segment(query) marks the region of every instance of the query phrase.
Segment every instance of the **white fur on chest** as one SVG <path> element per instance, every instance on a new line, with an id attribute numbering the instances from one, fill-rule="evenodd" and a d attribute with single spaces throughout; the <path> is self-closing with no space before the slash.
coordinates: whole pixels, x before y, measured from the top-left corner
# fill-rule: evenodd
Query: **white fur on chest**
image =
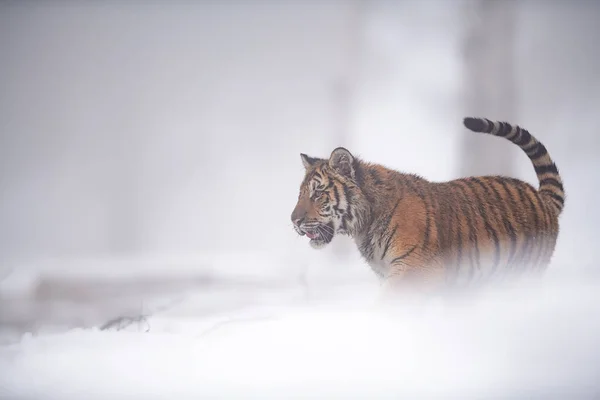
<path id="1" fill-rule="evenodd" d="M 388 275 L 390 269 L 389 258 L 389 254 L 384 257 L 384 247 L 379 245 L 380 240 L 376 237 L 370 238 L 370 242 L 368 237 L 358 237 L 354 239 L 362 256 L 367 262 L 376 275 L 380 277 L 384 277 Z"/>

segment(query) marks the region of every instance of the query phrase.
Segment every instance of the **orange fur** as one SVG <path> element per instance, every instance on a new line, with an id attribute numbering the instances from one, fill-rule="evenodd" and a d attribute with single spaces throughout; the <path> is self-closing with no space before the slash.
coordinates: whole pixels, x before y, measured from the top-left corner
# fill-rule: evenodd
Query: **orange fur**
<path id="1" fill-rule="evenodd" d="M 353 237 L 361 253 L 376 274 L 381 277 L 388 287 L 417 286 L 437 288 L 446 284 L 469 284 L 507 275 L 516 272 L 544 270 L 550 262 L 559 232 L 558 218 L 564 203 L 564 191 L 559 173 L 543 145 L 525 130 L 510 124 L 475 118 L 465 118 L 465 126 L 472 130 L 506 138 L 521 147 L 530 158 L 536 170 L 540 185 L 538 190 L 518 179 L 499 176 L 470 177 L 444 182 L 431 182 L 415 175 L 401 173 L 377 164 L 366 163 L 352 156 L 348 150 L 341 148 L 334 150 L 328 160 L 301 156 L 307 170 L 292 217 L 298 234 L 308 234 L 314 247 L 320 248 L 330 242 L 336 233 L 348 234 Z"/>

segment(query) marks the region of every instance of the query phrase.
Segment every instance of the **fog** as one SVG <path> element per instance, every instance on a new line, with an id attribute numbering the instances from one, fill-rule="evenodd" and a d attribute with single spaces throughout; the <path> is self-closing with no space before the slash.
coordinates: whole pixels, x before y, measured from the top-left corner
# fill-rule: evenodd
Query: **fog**
<path id="1" fill-rule="evenodd" d="M 413 371 L 416 383 L 394 393 L 444 395 L 421 383 L 438 378 L 447 395 L 598 395 L 593 374 L 600 367 L 598 310 L 598 262 L 600 151 L 597 117 L 600 106 L 600 5 L 591 1 L 514 1 L 514 45 L 509 62 L 516 86 L 509 102 L 481 104 L 473 111 L 465 99 L 477 83 L 465 67 L 465 29 L 480 18 L 467 1 L 230 1 L 224 2 L 1 2 L 0 9 L 0 320 L 3 335 L 0 380 L 12 398 L 75 398 L 84 392 L 103 398 L 127 394 L 147 398 L 186 398 L 199 395 L 276 397 L 304 382 L 322 395 L 347 397 L 349 392 L 331 388 L 356 382 L 359 397 L 390 395 L 367 389 L 371 384 L 400 389 L 389 371 L 375 377 L 362 368 L 344 370 L 343 352 L 354 343 L 356 365 L 378 363 L 408 352 L 415 358 L 425 351 L 424 362 Z M 529 159 L 513 144 L 464 131 L 461 120 L 468 115 L 509 120 L 526 128 L 545 144 L 561 172 L 567 195 L 558 243 L 545 285 L 510 290 L 452 313 L 442 306 L 424 319 L 406 314 L 381 321 L 367 311 L 377 299 L 378 283 L 348 238 L 337 238 L 329 248 L 317 252 L 293 231 L 290 219 L 304 170 L 298 154 L 326 157 L 336 146 L 344 146 L 364 159 L 441 182 L 458 177 L 472 149 L 486 149 L 475 167 L 479 174 L 503 173 L 492 160 L 504 159 L 514 176 L 535 184 L 536 177 Z M 238 361 L 248 368 L 259 357 L 266 357 L 253 386 L 243 376 L 248 369 L 211 368 L 226 359 Z M 105 332 L 97 329 L 114 317 L 146 315 L 125 331 Z M 120 381 L 110 393 L 86 370 L 96 366 Z M 463 354 L 464 377 L 440 379 Z M 273 365 L 295 365 L 297 381 L 286 380 Z M 151 360 L 157 363 L 133 377 L 112 369 L 117 363 L 132 372 Z M 278 322 L 234 323 L 240 315 L 266 316 Z M 532 338 L 523 341 L 524 332 L 542 336 L 557 330 L 532 351 Z M 462 379 L 477 373 L 473 365 L 481 366 L 477 389 L 470 390 Z M 210 330 L 220 321 L 232 321 L 229 335 Z M 556 365 L 547 375 L 534 376 L 529 373 L 540 365 Z M 328 354 L 326 348 L 350 330 L 350 337 Z M 430 350 L 435 343 L 459 350 L 451 354 Z M 523 372 L 523 381 L 501 373 L 512 368 Z M 211 382 L 207 387 L 192 384 L 200 376 Z M 302 342 L 312 350 L 304 354 L 295 347 Z M 126 347 L 131 349 L 126 362 L 119 357 Z M 227 349 L 253 347 L 247 354 Z M 571 345 L 571 358 L 559 365 Z M 198 340 L 209 330 L 208 344 Z M 408 372 L 407 360 L 397 370 Z M 471 334 L 483 326 L 480 338 Z M 493 85 L 498 76 L 485 77 Z M 175 385 L 180 372 L 183 386 Z"/>

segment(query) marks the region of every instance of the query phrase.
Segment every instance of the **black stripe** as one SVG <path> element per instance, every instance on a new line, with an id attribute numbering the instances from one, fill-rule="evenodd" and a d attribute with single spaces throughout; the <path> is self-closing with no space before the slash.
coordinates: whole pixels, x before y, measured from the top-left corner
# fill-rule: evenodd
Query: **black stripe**
<path id="1" fill-rule="evenodd" d="M 553 186 L 561 190 L 562 191 L 564 191 L 563 184 L 556 179 L 554 178 L 549 177 L 551 178 L 545 178 L 539 181 L 540 188 L 544 186 Z"/>
<path id="2" fill-rule="evenodd" d="M 530 133 L 526 130 L 521 128 L 516 128 L 519 132 L 519 134 L 516 139 L 513 140 L 513 143 L 519 146 L 523 146 L 529 143 L 532 137 Z"/>
<path id="3" fill-rule="evenodd" d="M 539 145 L 541 145 L 541 143 L 536 141 L 534 141 L 533 145 L 530 145 L 526 147 L 522 147 L 522 149 L 531 159 L 531 157 L 534 153 L 538 151 Z"/>
<path id="4" fill-rule="evenodd" d="M 534 221 L 534 235 L 529 253 L 529 256 L 526 263 L 532 266 L 536 264 L 541 252 L 539 250 L 537 256 L 534 257 L 534 253 L 536 249 L 540 250 L 541 244 L 540 236 L 543 231 L 541 224 L 540 217 L 540 212 L 536 206 L 536 204 L 540 204 L 539 200 L 539 196 L 538 192 L 529 185 L 524 185 L 525 192 L 525 196 L 529 204 Z M 533 201 L 532 199 L 529 194 L 533 195 Z"/>
<path id="5" fill-rule="evenodd" d="M 381 257 L 381 261 L 382 260 L 384 259 L 386 255 L 392 240 L 397 230 L 398 226 L 399 225 L 395 225 L 395 226 L 391 233 L 389 234 L 387 239 L 385 245 L 383 253 Z"/>
<path id="6" fill-rule="evenodd" d="M 556 166 L 554 163 L 547 165 L 534 165 L 534 168 L 537 175 L 541 175 L 547 173 L 558 174 L 558 171 Z"/>
<path id="7" fill-rule="evenodd" d="M 369 204 L 375 204 L 375 199 L 373 196 L 373 194 L 366 184 L 365 176 L 367 168 L 359 163 L 355 163 L 355 178 L 357 186 L 361 189 L 364 196 Z"/>
<path id="8" fill-rule="evenodd" d="M 375 185 L 381 185 L 384 183 L 381 179 L 378 173 L 375 169 L 370 169 L 369 172 L 373 181 Z"/>
<path id="9" fill-rule="evenodd" d="M 351 208 L 348 208 L 346 213 L 344 217 L 347 217 L 348 221 L 351 222 L 354 220 L 354 216 Z"/>
<path id="10" fill-rule="evenodd" d="M 437 211 L 436 217 L 432 219 L 432 223 L 436 229 L 436 237 L 437 253 L 438 256 L 443 263 L 449 259 L 447 253 L 448 247 L 443 247 L 444 243 L 448 243 L 447 237 L 452 235 L 452 222 L 445 219 L 446 214 L 451 218 L 456 214 L 452 206 L 457 203 L 450 197 L 453 193 L 449 193 L 448 197 L 444 197 L 440 196 L 438 192 L 435 193 L 430 194 L 431 208 Z"/>
<path id="11" fill-rule="evenodd" d="M 338 212 L 339 210 L 338 205 L 339 207 L 340 201 L 339 192 L 336 185 L 333 186 L 333 191 L 335 203 L 333 206 L 334 211 Z"/>
<path id="12" fill-rule="evenodd" d="M 508 134 L 504 137 L 512 142 L 519 133 L 519 131 L 518 127 L 514 126 L 509 124 L 510 128 L 510 132 L 509 133 L 512 132 L 512 134 L 508 135 Z"/>
<path id="13" fill-rule="evenodd" d="M 371 261 L 373 258 L 374 249 L 374 245 L 372 240 L 373 236 L 371 232 L 368 232 L 365 239 L 364 240 L 361 245 L 359 250 L 363 256 L 367 261 Z"/>
<path id="14" fill-rule="evenodd" d="M 506 137 L 510 132 L 512 128 L 513 127 L 509 124 L 505 122 L 500 122 L 499 125 L 499 129 L 497 135 L 496 133 L 497 136 Z"/>
<path id="15" fill-rule="evenodd" d="M 394 264 L 398 261 L 402 261 L 401 260 L 406 258 L 407 257 L 415 250 L 417 246 L 415 245 L 414 245 L 404 254 L 400 256 L 393 259 L 393 260 L 389 263 L 393 265 Z"/>
<path id="16" fill-rule="evenodd" d="M 498 177 L 494 180 L 502 187 L 506 193 L 508 200 L 507 205 L 508 203 L 507 209 L 509 209 L 512 214 L 515 223 L 520 225 L 518 218 L 519 216 L 519 211 L 518 206 L 514 197 L 507 184 L 507 179 Z M 515 232 L 515 242 L 514 257 L 518 256 L 517 251 L 517 237 Z M 514 260 L 515 262 L 518 260 Z"/>
<path id="17" fill-rule="evenodd" d="M 456 228 L 456 239 L 457 243 L 456 250 L 456 267 L 455 269 L 458 275 L 458 273 L 462 264 L 463 249 L 462 236 L 462 231 L 460 228 L 460 213 L 456 210 L 452 210 L 452 212 L 456 218 L 454 225 Z M 463 214 L 467 220 L 467 226 L 469 229 L 469 233 L 471 232 L 472 222 L 469 215 L 465 210 L 466 197 L 462 188 L 458 183 L 454 182 L 450 182 L 450 186 L 454 187 L 461 191 L 462 195 L 462 199 L 456 199 L 455 204 L 460 207 Z M 469 253 L 469 261 L 472 265 L 472 260 Z"/>
<path id="18" fill-rule="evenodd" d="M 557 199 L 553 198 L 551 198 L 551 200 L 558 209 L 561 210 L 563 208 L 563 204 L 558 201 Z"/>
<path id="19" fill-rule="evenodd" d="M 500 245 L 498 235 L 495 229 L 491 226 L 484 206 L 482 201 L 474 187 L 471 180 L 465 179 L 466 180 L 461 180 L 471 191 L 476 200 L 477 205 L 479 210 L 479 215 L 483 220 L 485 229 L 488 234 L 494 245 L 494 257 L 492 270 L 495 271 L 499 263 L 500 257 Z"/>
<path id="20" fill-rule="evenodd" d="M 538 144 L 540 144 L 541 143 L 536 140 L 533 140 L 533 143 L 528 146 L 521 147 L 522 150 L 529 156 L 530 153 L 536 149 L 537 149 Z"/>
<path id="21" fill-rule="evenodd" d="M 342 183 L 341 183 L 344 194 L 346 201 L 346 208 L 343 212 L 342 217 L 342 229 L 347 230 L 347 223 L 353 221 L 354 217 L 352 209 L 353 194 L 348 186 Z"/>
<path id="22" fill-rule="evenodd" d="M 430 239 L 431 225 L 431 211 L 429 203 L 426 200 L 426 195 L 420 191 L 419 192 L 419 196 L 422 200 L 424 204 L 425 208 L 426 216 L 426 223 L 424 235 L 422 248 L 426 249 L 428 247 Z"/>
<path id="23" fill-rule="evenodd" d="M 388 229 L 395 212 L 401 201 L 401 199 L 398 199 L 395 204 L 389 215 L 387 217 L 383 225 L 381 225 L 382 229 L 381 230 L 381 234 L 379 242 L 379 245 L 381 245 L 381 242 L 385 233 Z"/>
<path id="24" fill-rule="evenodd" d="M 475 255 L 475 263 L 473 267 L 479 269 L 480 267 L 480 253 L 479 246 L 476 229 L 474 227 L 474 222 L 475 211 L 474 211 L 471 203 L 468 199 L 465 192 L 463 187 L 461 185 L 460 190 L 464 194 L 465 198 L 464 207 L 465 205 L 465 215 L 467 220 L 467 224 L 469 231 L 469 238 L 470 244 L 474 247 Z"/>
<path id="25" fill-rule="evenodd" d="M 548 242 L 546 239 L 547 232 L 549 231 L 551 223 L 551 218 L 552 213 L 551 206 L 543 199 L 541 194 L 537 192 L 537 197 L 541 210 L 541 215 L 544 220 L 544 224 L 542 229 L 540 232 L 540 250 L 537 261 L 537 267 L 543 265 L 546 252 L 547 252 L 547 246 Z"/>
<path id="26" fill-rule="evenodd" d="M 430 238 L 431 222 L 431 217 L 430 208 L 425 198 L 426 197 L 419 187 L 415 186 L 410 180 L 406 180 L 405 183 L 409 188 L 411 190 L 416 193 L 419 198 L 423 201 L 425 207 L 426 217 L 426 223 L 423 242 L 422 248 L 426 248 L 428 246 Z"/>
<path id="27" fill-rule="evenodd" d="M 543 218 L 543 226 L 541 232 L 540 253 L 538 262 L 538 266 L 543 264 L 544 260 L 544 255 L 546 254 L 547 248 L 546 250 L 547 244 L 546 235 L 550 228 L 551 222 L 551 216 L 553 213 L 553 208 L 548 202 L 543 199 L 543 195 L 538 191 L 537 196 L 541 211 L 541 215 Z"/>
<path id="28" fill-rule="evenodd" d="M 477 178 L 471 178 L 481 186 L 486 193 L 486 195 L 491 197 L 490 190 L 492 191 L 498 202 L 498 205 L 501 210 L 498 215 L 505 228 L 510 239 L 509 256 L 508 254 L 507 265 L 511 263 L 516 251 L 516 245 L 517 239 L 516 234 L 514 228 L 510 222 L 507 215 L 508 211 L 500 194 L 493 185 L 488 182 L 484 182 Z"/>
<path id="29" fill-rule="evenodd" d="M 490 133 L 494 130 L 495 124 L 494 122 L 487 118 L 484 118 L 483 121 L 487 122 L 487 126 L 481 130 L 485 133 Z"/>
<path id="30" fill-rule="evenodd" d="M 548 154 L 547 150 L 543 144 L 538 142 L 536 150 L 533 154 L 528 154 L 529 158 L 533 161 L 534 161 Z"/>
<path id="31" fill-rule="evenodd" d="M 352 196 L 349 190 L 348 186 L 342 183 L 342 187 L 344 195 L 348 204 L 351 202 L 352 198 Z"/>
<path id="32" fill-rule="evenodd" d="M 526 264 L 529 260 L 531 255 L 530 248 L 533 244 L 533 236 L 529 229 L 524 229 L 524 243 L 522 248 L 521 255 L 520 259 L 522 268 L 527 268 Z M 522 186 L 521 182 L 511 178 L 510 181 L 515 188 L 519 196 L 520 205 L 524 205 L 529 202 L 531 212 L 537 220 L 537 217 L 535 214 L 535 208 L 532 203 L 530 199 L 526 196 Z M 530 218 L 526 217 L 527 228 L 529 228 L 529 219 Z"/>
<path id="33" fill-rule="evenodd" d="M 463 213 L 467 221 L 468 234 L 470 245 L 473 246 L 475 254 L 475 264 L 471 266 L 474 268 L 480 268 L 480 254 L 479 245 L 473 220 L 472 216 L 477 215 L 472 208 L 472 202 L 470 202 L 463 186 L 457 183 L 453 183 L 451 184 L 460 191 L 462 195 L 462 201 L 460 201 L 460 205 Z"/>
<path id="34" fill-rule="evenodd" d="M 409 179 L 411 178 L 405 178 L 402 182 L 405 187 L 409 190 L 418 195 L 418 192 L 415 186 L 411 180 Z"/>
<path id="35" fill-rule="evenodd" d="M 422 199 L 425 205 L 426 213 L 426 223 L 423 242 L 422 248 L 427 248 L 429 244 L 430 239 L 431 225 L 431 212 L 429 204 L 425 201 L 425 197 L 424 195 Z"/>
<path id="36" fill-rule="evenodd" d="M 457 264 L 455 269 L 456 271 L 456 276 L 460 275 L 460 271 L 462 268 L 463 248 L 462 231 L 460 227 L 460 216 L 458 212 L 455 212 L 456 222 L 457 241 L 456 245 L 457 255 Z M 469 268 L 471 271 L 472 265 L 472 257 L 469 251 Z"/>
<path id="37" fill-rule="evenodd" d="M 364 168 L 358 163 L 355 167 L 355 179 L 358 187 L 363 188 L 365 183 L 365 175 Z"/>
<path id="38" fill-rule="evenodd" d="M 560 203 L 560 207 L 561 209 L 564 205 L 564 198 L 561 196 L 553 192 L 546 190 L 542 190 L 541 193 L 546 196 L 548 196 L 553 199 Z"/>
<path id="39" fill-rule="evenodd" d="M 435 219 L 438 242 L 438 246 L 441 259 L 446 263 L 450 260 L 448 252 L 451 247 L 451 236 L 453 225 L 452 217 L 456 214 L 453 208 L 454 203 L 445 198 L 438 198 L 443 201 L 438 202 L 438 218 Z"/>
<path id="40" fill-rule="evenodd" d="M 337 206 L 338 205 L 340 204 L 340 200 L 339 193 L 337 186 L 334 185 L 333 188 L 334 198 L 336 202 Z"/>

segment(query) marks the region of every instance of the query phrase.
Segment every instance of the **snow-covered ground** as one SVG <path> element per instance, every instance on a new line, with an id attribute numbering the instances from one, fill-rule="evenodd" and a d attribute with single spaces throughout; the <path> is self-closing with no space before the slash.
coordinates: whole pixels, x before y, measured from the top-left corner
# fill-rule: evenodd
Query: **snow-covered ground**
<path id="1" fill-rule="evenodd" d="M 129 292 L 130 316 L 148 315 L 123 329 L 102 330 L 90 320 L 87 328 L 68 328 L 22 334 L 0 347 L 0 399 L 88 399 L 297 398 L 396 398 L 401 395 L 411 398 L 433 397 L 456 398 L 593 398 L 600 395 L 600 304 L 596 298 L 600 287 L 600 275 L 560 268 L 550 271 L 543 282 L 531 282 L 453 300 L 437 298 L 393 308 L 378 303 L 376 282 L 365 278 L 329 279 L 324 275 L 306 273 L 295 279 L 277 279 L 263 263 L 263 284 L 248 280 L 207 279 L 195 285 L 157 292 L 155 287 L 121 288 Z M 3 309 L 33 296 L 30 283 L 50 274 L 41 274 L 18 292 L 3 290 Z M 94 306 L 108 305 L 114 315 L 119 294 L 96 295 Z M 69 291 L 62 291 L 65 309 L 77 304 L 77 297 L 69 299 Z M 112 286 L 128 281 L 125 274 L 112 274 Z M 98 277 L 89 288 L 111 287 Z M 61 282 L 73 282 L 77 274 L 65 272 Z M 135 302 L 145 298 L 146 309 L 135 312 Z M 151 274 L 140 271 L 136 281 L 145 283 Z M 271 272 L 277 271 L 277 261 L 271 261 Z M 325 267 L 311 264 L 308 270 Z"/>
<path id="2" fill-rule="evenodd" d="M 518 63 L 520 85 L 518 122 L 542 138 L 561 170 L 568 196 L 555 261 L 544 281 L 488 291 L 460 299 L 432 299 L 424 303 L 408 301 L 394 310 L 378 304 L 378 283 L 350 245 L 347 258 L 335 258 L 333 251 L 315 252 L 293 233 L 289 220 L 303 170 L 297 153 L 324 156 L 340 144 L 366 159 L 439 181 L 456 177 L 464 111 L 462 102 L 461 9 L 443 0 L 422 2 L 368 2 L 350 136 L 341 144 L 330 134 L 338 129 L 336 86 L 349 72 L 352 2 L 274 2 L 260 6 L 251 2 L 181 2 L 177 5 L 103 4 L 78 5 L 38 3 L 24 7 L 7 1 L 0 13 L 1 95 L 0 302 L 0 399 L 61 399 L 336 398 L 600 398 L 600 274 L 596 272 L 599 210 L 598 173 L 597 111 L 600 98 L 593 84 L 600 61 L 596 43 L 598 7 L 588 4 L 523 2 L 520 13 Z M 514 152 L 518 177 L 536 182 L 529 160 L 507 142 L 503 151 Z M 131 324 L 100 329 L 119 316 Z M 112 253 L 135 254 L 135 258 L 97 258 Z M 501 117 L 502 110 L 489 110 L 489 118 Z M 187 256 L 196 251 L 212 254 Z"/>

